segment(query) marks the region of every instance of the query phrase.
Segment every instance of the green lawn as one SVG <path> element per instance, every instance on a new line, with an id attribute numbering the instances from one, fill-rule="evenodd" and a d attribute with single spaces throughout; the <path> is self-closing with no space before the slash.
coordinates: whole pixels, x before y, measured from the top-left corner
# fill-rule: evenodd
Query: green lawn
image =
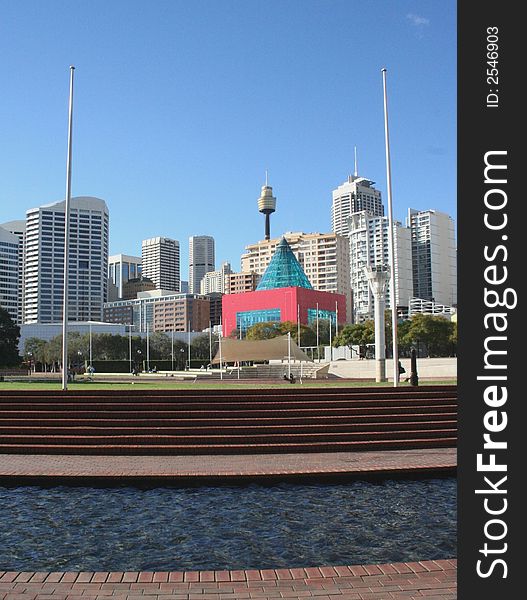
<path id="1" fill-rule="evenodd" d="M 197 383 L 187 382 L 167 382 L 141 381 L 116 383 L 110 382 L 89 382 L 68 383 L 68 390 L 106 390 L 157 389 L 161 390 L 170 389 L 216 389 L 220 387 L 227 389 L 234 389 L 242 387 L 246 389 L 277 388 L 290 388 L 292 384 L 279 382 L 275 383 L 251 383 L 227 381 L 223 382 L 201 382 Z M 392 382 L 378 383 L 369 380 L 359 381 L 343 380 L 304 380 L 303 384 L 295 383 L 293 387 L 303 386 L 314 387 L 369 387 L 373 386 L 386 387 L 392 387 Z M 0 391 L 23 390 L 61 390 L 61 382 L 0 382 Z M 457 384 L 457 379 L 447 380 L 421 380 L 419 385 L 440 385 Z M 400 382 L 401 387 L 409 386 L 409 383 Z"/>

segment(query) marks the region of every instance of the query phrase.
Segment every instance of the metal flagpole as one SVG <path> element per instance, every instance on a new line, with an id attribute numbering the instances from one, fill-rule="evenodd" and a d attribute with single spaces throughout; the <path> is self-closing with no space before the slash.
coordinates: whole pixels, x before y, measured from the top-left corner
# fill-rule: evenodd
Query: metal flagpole
<path id="1" fill-rule="evenodd" d="M 331 316 L 328 320 L 329 322 L 329 337 L 330 357 L 330 363 L 333 359 L 332 344 L 332 325 Z"/>
<path id="2" fill-rule="evenodd" d="M 318 362 L 320 362 L 320 358 L 319 337 L 319 305 L 320 304 L 316 303 L 316 312 L 317 310 L 316 319 L 316 332 L 317 352 L 317 358 Z"/>
<path id="3" fill-rule="evenodd" d="M 221 342 L 223 331 L 223 326 L 221 320 L 220 321 L 220 325 L 221 329 L 219 335 L 219 341 L 218 339 L 219 345 L 219 350 L 220 370 L 220 380 L 224 379 L 223 378 L 223 374 L 222 353 L 222 347 Z"/>
<path id="4" fill-rule="evenodd" d="M 131 373 L 133 369 L 132 360 L 132 335 L 131 337 L 132 326 L 133 325 L 129 324 L 129 355 L 130 369 L 130 373 Z"/>
<path id="5" fill-rule="evenodd" d="M 210 320 L 209 322 L 209 363 L 212 369 L 212 325 Z"/>
<path id="6" fill-rule="evenodd" d="M 301 342 L 301 337 L 300 318 L 300 308 L 298 303 L 297 305 L 297 344 L 300 348 Z"/>
<path id="7" fill-rule="evenodd" d="M 191 328 L 190 319 L 188 322 L 188 369 L 190 372 L 191 364 L 191 337 L 190 326 Z"/>
<path id="8" fill-rule="evenodd" d="M 174 323 L 173 326 L 171 334 L 171 367 L 172 373 L 174 370 Z"/>
<path id="9" fill-rule="evenodd" d="M 386 75 L 387 69 L 382 68 L 384 103 L 384 117 L 385 139 L 387 182 L 388 206 L 389 220 L 388 227 L 389 253 L 391 277 L 390 286 L 390 301 L 392 317 L 393 379 L 394 388 L 398 386 L 399 377 L 398 358 L 397 331 L 397 315 L 396 296 L 395 273 L 394 231 L 393 230 L 393 214 L 392 197 L 391 174 L 390 151 L 389 141 L 388 116 Z"/>
<path id="10" fill-rule="evenodd" d="M 146 326 L 146 339 L 147 345 L 146 343 L 147 357 L 147 370 L 149 373 L 150 369 L 150 352 L 149 333 L 149 324 L 147 321 Z"/>
<path id="11" fill-rule="evenodd" d="M 92 366 L 92 326 L 90 322 L 89 329 L 89 359 L 90 369 Z"/>
<path id="12" fill-rule="evenodd" d="M 291 377 L 291 334 L 292 333 L 288 332 L 288 374 L 289 380 Z"/>
<path id="13" fill-rule="evenodd" d="M 71 199 L 71 175 L 72 153 L 72 140 L 73 106 L 74 74 L 75 67 L 70 65 L 69 113 L 68 128 L 67 172 L 64 229 L 65 227 L 64 248 L 64 264 L 63 303 L 62 342 L 62 390 L 67 391 L 68 375 L 68 343 L 67 336 L 68 314 L 68 266 L 69 244 L 70 203 Z"/>

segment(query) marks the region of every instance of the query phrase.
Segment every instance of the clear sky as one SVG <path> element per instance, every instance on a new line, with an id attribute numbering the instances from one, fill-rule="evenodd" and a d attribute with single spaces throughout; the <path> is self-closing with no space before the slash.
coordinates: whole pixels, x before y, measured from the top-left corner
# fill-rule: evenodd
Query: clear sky
<path id="1" fill-rule="evenodd" d="M 381 67 L 387 67 L 388 81 L 394 217 L 403 221 L 408 208 L 443 210 L 456 218 L 456 2 L 447 0 L 0 0 L 0 222 L 24 218 L 26 209 L 65 198 L 69 64 L 76 65 L 72 194 L 105 198 L 110 210 L 110 253 L 141 254 L 141 239 L 162 235 L 180 240 L 182 252 L 182 279 L 188 279 L 188 236 L 213 235 L 216 241 L 216 263 L 227 259 L 237 271 L 244 246 L 264 238 L 264 218 L 256 209 L 266 169 L 277 200 L 277 212 L 270 218 L 273 238 L 287 231 L 330 232 L 331 192 L 353 172 L 353 147 L 358 147 L 359 174 L 375 181 L 387 202 Z"/>

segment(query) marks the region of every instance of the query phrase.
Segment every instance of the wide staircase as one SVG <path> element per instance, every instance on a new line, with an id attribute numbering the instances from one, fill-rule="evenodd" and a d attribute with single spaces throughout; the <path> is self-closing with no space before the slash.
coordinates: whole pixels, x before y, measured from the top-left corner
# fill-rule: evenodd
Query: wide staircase
<path id="1" fill-rule="evenodd" d="M 67 392 L 35 391 L 2 392 L 0 396 L 0 453 L 35 454 L 148 455 L 178 455 L 324 452 L 454 447 L 457 439 L 457 386 L 436 386 L 385 388 L 299 388 L 292 385 L 292 389 L 230 390 L 71 391 Z"/>

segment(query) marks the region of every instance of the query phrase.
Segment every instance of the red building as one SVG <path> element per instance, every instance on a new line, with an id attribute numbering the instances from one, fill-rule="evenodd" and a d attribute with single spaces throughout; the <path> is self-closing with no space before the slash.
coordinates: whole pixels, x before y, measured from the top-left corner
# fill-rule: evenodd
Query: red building
<path id="1" fill-rule="evenodd" d="M 299 322 L 305 325 L 312 325 L 319 319 L 331 320 L 333 326 L 347 322 L 346 295 L 314 290 L 284 237 L 277 248 L 256 290 L 251 292 L 224 295 L 222 299 L 222 314 L 223 336 L 228 337 L 234 329 L 244 333 L 254 324 L 264 322 L 281 322 L 286 321 Z"/>
<path id="2" fill-rule="evenodd" d="M 333 325 L 346 323 L 346 297 L 342 294 L 338 294 L 299 287 L 281 288 L 226 295 L 222 299 L 222 313 L 223 335 L 227 338 L 233 330 L 241 328 L 243 333 L 251 326 L 259 322 L 277 321 L 281 322 L 286 321 L 299 322 L 305 325 L 311 325 L 316 323 L 318 309 L 318 319 L 331 319 Z"/>

